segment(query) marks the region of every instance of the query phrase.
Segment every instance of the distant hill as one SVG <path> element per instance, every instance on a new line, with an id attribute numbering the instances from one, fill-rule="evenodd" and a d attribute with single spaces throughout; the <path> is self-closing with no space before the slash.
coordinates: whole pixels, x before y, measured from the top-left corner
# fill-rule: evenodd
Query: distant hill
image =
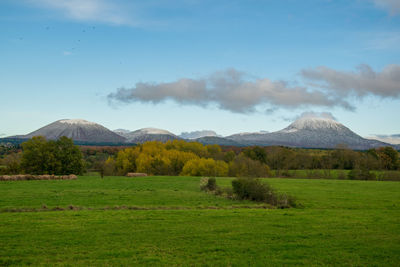
<path id="1" fill-rule="evenodd" d="M 126 139 L 127 142 L 136 143 L 143 143 L 149 141 L 158 141 L 165 142 L 171 140 L 173 140 L 182 139 L 170 132 L 162 129 L 152 128 L 144 128 L 138 130 L 127 133 L 123 135 Z"/>
<path id="2" fill-rule="evenodd" d="M 241 146 L 243 145 L 237 142 L 226 138 L 213 136 L 206 136 L 204 137 L 203 137 L 192 140 L 200 143 L 204 145 L 213 145 L 215 144 L 225 146 Z"/>
<path id="3" fill-rule="evenodd" d="M 58 140 L 61 136 L 65 136 L 72 139 L 76 142 L 105 143 L 125 143 L 127 139 L 119 135 L 99 124 L 80 119 L 62 119 L 64 120 L 59 120 L 43 127 L 26 135 L 14 136 L 10 138 L 19 139 L 29 139 L 35 136 L 43 136 L 47 139 L 52 140 Z"/>
<path id="4" fill-rule="evenodd" d="M 205 144 L 216 144 L 226 146 L 251 146 L 255 145 L 262 146 L 282 146 L 308 148 L 317 148 L 328 149 L 335 148 L 339 145 L 344 145 L 351 149 L 362 150 L 385 146 L 391 146 L 400 151 L 400 145 L 389 144 L 378 140 L 364 138 L 358 135 L 342 124 L 331 118 L 316 116 L 303 116 L 295 121 L 287 127 L 279 131 L 273 132 L 240 133 L 225 137 L 217 136 L 214 131 L 200 131 L 188 133 L 183 133 L 180 137 L 166 130 L 154 128 L 145 128 L 134 131 L 119 129 L 112 131 L 99 124 L 80 119 L 69 119 L 59 120 L 26 135 L 21 135 L 4 138 L 0 138 L 0 143 L 19 144 L 35 136 L 43 136 L 51 140 L 55 140 L 63 136 L 73 139 L 75 144 L 84 145 L 97 145 L 101 146 L 118 145 L 123 146 L 143 143 L 149 141 L 158 141 L 165 142 L 171 140 L 179 140 L 186 136 L 185 140 L 196 141 Z M 393 138 L 398 136 L 390 136 Z M 201 137 L 193 138 L 197 136 Z"/>
<path id="5" fill-rule="evenodd" d="M 216 132 L 211 130 L 202 130 L 202 131 L 184 132 L 183 132 L 178 136 L 184 139 L 196 139 L 204 137 L 216 137 L 218 136 Z"/>
<path id="6" fill-rule="evenodd" d="M 353 149 L 361 150 L 390 145 L 381 141 L 365 139 L 353 132 L 342 124 L 331 118 L 306 116 L 298 119 L 287 127 L 279 131 L 270 133 L 259 133 L 239 134 L 228 136 L 227 138 L 246 146 L 251 145 L 269 146 L 274 145 L 279 145 L 293 147 L 316 148 L 334 148 L 341 144 Z"/>

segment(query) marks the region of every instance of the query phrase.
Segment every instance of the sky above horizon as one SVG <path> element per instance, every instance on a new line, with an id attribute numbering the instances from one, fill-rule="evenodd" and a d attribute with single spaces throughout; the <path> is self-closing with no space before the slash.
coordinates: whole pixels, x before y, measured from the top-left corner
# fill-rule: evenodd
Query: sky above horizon
<path id="1" fill-rule="evenodd" d="M 148 127 L 163 128 L 176 134 L 199 130 L 213 130 L 222 136 L 240 132 L 275 131 L 282 129 L 303 113 L 329 113 L 340 122 L 362 136 L 381 134 L 400 134 L 400 0 L 394 0 L 217 0 L 150 0 L 146 1 L 110 0 L 0 0 L 0 126 L 0 137 L 29 133 L 56 120 L 80 118 L 98 123 L 110 129 L 122 128 L 132 130 Z"/>

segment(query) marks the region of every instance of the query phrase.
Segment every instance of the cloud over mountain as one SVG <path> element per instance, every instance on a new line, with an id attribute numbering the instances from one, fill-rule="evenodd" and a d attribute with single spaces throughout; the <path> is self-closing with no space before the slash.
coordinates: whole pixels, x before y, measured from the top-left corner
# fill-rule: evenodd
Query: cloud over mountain
<path id="1" fill-rule="evenodd" d="M 304 69 L 299 73 L 310 87 L 290 86 L 286 81 L 273 81 L 267 78 L 251 79 L 246 73 L 231 69 L 216 72 L 207 77 L 198 79 L 184 78 L 172 82 L 160 83 L 141 82 L 130 88 L 120 88 L 108 95 L 108 99 L 111 103 L 116 102 L 129 103 L 134 102 L 151 103 L 155 104 L 170 100 L 186 105 L 206 106 L 215 105 L 221 109 L 239 113 L 248 113 L 256 111 L 258 107 L 262 106 L 272 110 L 276 108 L 292 109 L 310 107 L 340 107 L 350 110 L 355 109 L 349 101 L 354 96 L 360 98 L 371 95 L 383 98 L 400 98 L 400 65 L 388 65 L 380 72 L 375 71 L 368 65 L 364 64 L 357 67 L 357 71 L 342 71 L 322 66 L 312 69 Z"/>
<path id="2" fill-rule="evenodd" d="M 215 104 L 221 109 L 239 113 L 246 113 L 255 111 L 257 106 L 264 105 L 285 108 L 294 108 L 310 106 L 321 106 L 328 107 L 341 106 L 351 110 L 351 106 L 345 101 L 337 98 L 318 90 L 309 90 L 305 87 L 295 86 L 294 87 L 283 81 L 272 81 L 268 78 L 254 79 L 247 79 L 247 75 L 234 69 L 228 69 L 228 70 L 216 72 L 207 77 L 199 79 L 184 78 L 168 83 L 137 83 L 133 88 L 120 88 L 115 92 L 108 95 L 109 101 L 123 102 L 128 103 L 134 102 L 155 103 L 159 103 L 168 100 L 172 100 L 181 104 L 202 106 L 206 106 L 210 104 Z"/>

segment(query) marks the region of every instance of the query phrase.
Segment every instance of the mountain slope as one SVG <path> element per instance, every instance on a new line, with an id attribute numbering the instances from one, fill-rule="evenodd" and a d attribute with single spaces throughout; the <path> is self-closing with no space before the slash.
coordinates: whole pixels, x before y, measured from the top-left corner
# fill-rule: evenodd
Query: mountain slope
<path id="1" fill-rule="evenodd" d="M 215 144 L 223 146 L 241 146 L 241 144 L 237 142 L 226 138 L 214 136 L 205 136 L 200 138 L 199 138 L 191 140 L 191 141 L 195 141 L 200 143 L 204 145 L 213 145 Z"/>
<path id="2" fill-rule="evenodd" d="M 62 120 L 59 120 L 43 127 L 26 135 L 15 136 L 18 138 L 25 139 L 31 138 L 35 136 L 43 136 L 47 138 L 45 139 L 55 140 L 63 136 L 73 139 L 75 141 L 97 143 L 122 143 L 126 141 L 125 138 L 115 133 L 99 124 L 80 119 L 66 119 Z"/>
<path id="3" fill-rule="evenodd" d="M 158 141 L 165 142 L 169 140 L 181 139 L 179 137 L 168 131 L 160 129 L 154 128 L 144 128 L 128 133 L 124 134 L 128 142 L 137 143 L 143 143 L 149 141 Z"/>
<path id="4" fill-rule="evenodd" d="M 261 134 L 263 133 L 229 136 L 228 138 L 244 145 L 278 145 L 295 147 L 316 148 L 334 148 L 340 145 L 346 145 L 348 148 L 361 150 L 388 145 L 388 144 L 375 140 L 371 140 L 365 139 L 353 132 L 348 128 L 331 118 L 321 117 L 313 117 L 308 116 L 300 118 L 284 129 L 276 132 Z"/>
<path id="5" fill-rule="evenodd" d="M 218 136 L 216 132 L 211 130 L 203 130 L 199 131 L 187 132 L 183 132 L 178 136 L 184 139 L 196 139 L 204 137 L 216 137 Z"/>

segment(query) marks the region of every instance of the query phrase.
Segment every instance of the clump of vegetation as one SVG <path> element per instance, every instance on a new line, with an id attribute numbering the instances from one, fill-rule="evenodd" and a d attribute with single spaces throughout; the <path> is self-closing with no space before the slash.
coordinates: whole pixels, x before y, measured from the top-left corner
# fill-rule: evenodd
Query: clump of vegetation
<path id="1" fill-rule="evenodd" d="M 279 208 L 283 208 L 296 207 L 296 203 L 295 198 L 289 195 L 277 193 L 269 184 L 263 183 L 258 179 L 254 178 L 238 178 L 232 181 L 232 188 L 222 188 L 216 185 L 216 178 L 202 178 L 200 185 L 200 189 L 204 191 L 229 198 L 235 199 L 248 200 L 258 202 L 262 202 Z"/>
<path id="2" fill-rule="evenodd" d="M 200 188 L 201 190 L 206 191 L 216 191 L 217 189 L 216 179 L 212 177 L 213 178 L 209 178 L 203 177 L 201 181 Z"/>
<path id="3" fill-rule="evenodd" d="M 252 178 L 239 178 L 232 181 L 233 191 L 238 198 L 248 200 L 259 202 L 263 202 L 279 208 L 287 208 L 296 206 L 296 202 L 294 198 L 286 194 L 280 194 L 275 191 L 269 184 L 263 183 L 258 179 Z"/>

